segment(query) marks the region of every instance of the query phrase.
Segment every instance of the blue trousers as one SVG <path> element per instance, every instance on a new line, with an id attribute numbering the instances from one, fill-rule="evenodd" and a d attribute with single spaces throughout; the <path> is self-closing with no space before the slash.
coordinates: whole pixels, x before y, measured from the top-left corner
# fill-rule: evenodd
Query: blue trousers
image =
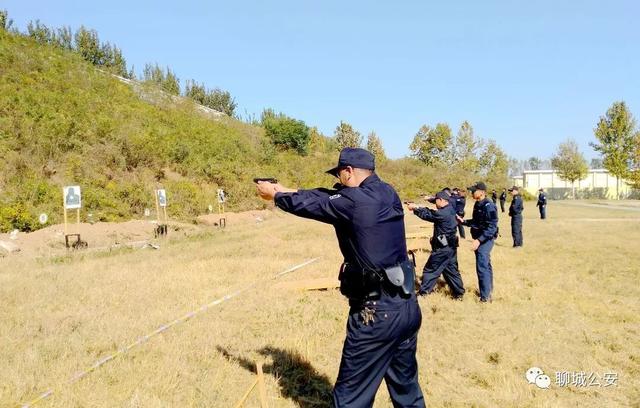
<path id="1" fill-rule="evenodd" d="M 546 219 L 546 205 L 541 205 L 539 206 L 540 218 L 542 219 Z"/>
<path id="2" fill-rule="evenodd" d="M 464 287 L 462 279 L 458 269 L 457 252 L 457 248 L 447 246 L 443 248 L 434 249 L 424 267 L 420 292 L 422 294 L 426 294 L 431 292 L 435 286 L 440 275 L 443 274 L 446 281 L 454 297 L 458 297 L 464 295 Z"/>
<path id="3" fill-rule="evenodd" d="M 511 225 L 513 241 L 513 247 L 523 246 L 523 241 L 522 228 L 523 218 L 521 214 L 512 216 L 511 221 Z"/>
<path id="4" fill-rule="evenodd" d="M 420 308 L 414 295 L 409 299 L 402 299 L 383 294 L 379 300 L 365 302 L 362 307 L 352 307 L 347 322 L 347 334 L 344 344 L 338 377 L 333 392 L 333 406 L 339 408 L 345 407 L 354 408 L 372 407 L 377 391 L 384 377 L 394 407 L 425 407 L 425 401 L 418 380 L 418 367 L 416 357 L 417 335 L 422 320 Z M 375 311 L 373 321 L 366 324 L 361 314 L 363 306 Z"/>
<path id="5" fill-rule="evenodd" d="M 490 256 L 491 251 L 494 245 L 494 240 L 492 239 L 481 244 L 475 252 L 476 266 L 476 271 L 478 276 L 480 296 L 482 300 L 486 300 L 490 299 L 493 287 L 493 273 Z"/>

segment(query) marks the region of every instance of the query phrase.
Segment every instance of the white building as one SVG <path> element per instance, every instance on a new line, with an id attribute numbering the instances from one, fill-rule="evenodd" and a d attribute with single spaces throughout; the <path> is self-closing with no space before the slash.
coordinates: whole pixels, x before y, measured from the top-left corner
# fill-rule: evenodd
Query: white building
<path id="1" fill-rule="evenodd" d="M 524 171 L 522 176 L 518 176 L 511 178 L 515 185 L 522 187 L 532 195 L 536 195 L 539 189 L 542 188 L 547 192 L 548 197 L 552 199 L 560 199 L 572 197 L 572 188 L 575 187 L 576 198 L 592 198 L 615 199 L 617 194 L 620 198 L 626 198 L 631 194 L 632 188 L 627 182 L 621 179 L 617 182 L 616 177 L 609 174 L 608 170 L 604 169 L 590 169 L 584 179 L 576 181 L 573 185 L 569 182 L 561 179 L 556 170 L 528 170 Z"/>

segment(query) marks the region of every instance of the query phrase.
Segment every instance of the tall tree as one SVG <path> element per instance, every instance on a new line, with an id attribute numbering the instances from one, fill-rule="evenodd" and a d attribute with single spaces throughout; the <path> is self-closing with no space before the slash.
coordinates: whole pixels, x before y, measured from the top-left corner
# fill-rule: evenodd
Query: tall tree
<path id="1" fill-rule="evenodd" d="M 630 180 L 634 188 L 640 189 L 640 131 L 637 131 L 633 139 L 632 156 L 632 168 L 630 176 Z"/>
<path id="2" fill-rule="evenodd" d="M 482 141 L 475 138 L 473 128 L 468 121 L 464 121 L 461 125 L 456 138 L 453 150 L 452 159 L 462 170 L 470 172 L 478 172 L 479 168 L 478 151 L 481 147 Z"/>
<path id="3" fill-rule="evenodd" d="M 541 162 L 542 162 L 540 158 L 533 156 L 528 159 L 528 163 L 530 170 L 540 170 L 541 168 Z"/>
<path id="4" fill-rule="evenodd" d="M 43 24 L 37 19 L 34 24 L 31 20 L 28 24 L 27 29 L 27 35 L 37 42 L 41 44 L 48 44 L 53 42 L 54 35 L 52 30 L 48 28 L 45 24 Z"/>
<path id="5" fill-rule="evenodd" d="M 600 169 L 603 167 L 603 163 L 602 159 L 598 158 L 592 158 L 590 162 L 590 168 L 593 169 Z"/>
<path id="6" fill-rule="evenodd" d="M 102 62 L 102 48 L 96 31 L 87 29 L 82 25 L 74 35 L 75 43 L 75 49 L 85 60 L 97 66 Z"/>
<path id="7" fill-rule="evenodd" d="M 234 99 L 228 91 L 224 91 L 216 87 L 215 89 L 208 91 L 205 103 L 205 105 L 213 109 L 226 114 L 231 117 L 234 117 L 237 104 Z"/>
<path id="8" fill-rule="evenodd" d="M 176 74 L 171 70 L 167 66 L 164 80 L 160 86 L 167 92 L 173 95 L 180 95 L 180 89 L 179 80 Z"/>
<path id="9" fill-rule="evenodd" d="M 205 105 L 207 95 L 207 91 L 204 85 L 196 82 L 195 80 L 189 80 L 185 84 L 184 96 L 189 98 L 201 105 Z"/>
<path id="10" fill-rule="evenodd" d="M 557 171 L 560 178 L 567 181 L 571 182 L 572 186 L 572 195 L 575 200 L 575 181 L 585 178 L 588 172 L 588 168 L 587 163 L 576 142 L 569 138 L 566 142 L 560 144 L 556 154 L 552 157 L 551 161 L 553 168 Z"/>
<path id="11" fill-rule="evenodd" d="M 339 125 L 335 129 L 334 135 L 336 143 L 336 147 L 340 150 L 346 147 L 351 147 L 356 148 L 362 147 L 362 138 L 361 134 L 357 131 L 347 122 L 341 121 Z"/>
<path id="12" fill-rule="evenodd" d="M 56 40 L 56 44 L 61 48 L 68 50 L 73 50 L 73 33 L 70 27 L 66 26 L 57 29 Z"/>
<path id="13" fill-rule="evenodd" d="M 589 143 L 593 148 L 602 154 L 603 158 L 603 165 L 610 173 L 616 177 L 616 197 L 619 198 L 619 190 L 620 178 L 627 178 L 630 174 L 630 169 L 632 158 L 633 142 L 636 131 L 636 122 L 633 116 L 627 107 L 624 101 L 619 101 L 614 103 L 600 119 L 594 131 L 595 136 L 599 143 Z"/>
<path id="14" fill-rule="evenodd" d="M 522 176 L 522 174 L 524 169 L 524 165 L 523 161 L 510 157 L 508 160 L 509 175 L 512 177 L 518 176 Z"/>
<path id="15" fill-rule="evenodd" d="M 508 182 L 507 178 L 509 170 L 509 159 L 507 155 L 494 140 L 489 140 L 485 145 L 479 156 L 480 173 L 487 178 L 490 182 L 503 185 Z"/>
<path id="16" fill-rule="evenodd" d="M 173 95 L 180 95 L 180 90 L 179 79 L 168 66 L 165 71 L 159 67 L 157 63 L 153 65 L 146 63 L 143 73 L 144 81 L 154 83 L 159 86 L 165 91 Z"/>
<path id="17" fill-rule="evenodd" d="M 413 157 L 430 166 L 445 163 L 450 153 L 450 148 L 452 141 L 451 128 L 445 123 L 438 123 L 434 129 L 424 124 L 418 131 L 409 147 Z"/>
<path id="18" fill-rule="evenodd" d="M 8 13 L 6 10 L 0 10 L 0 30 L 4 30 L 6 31 L 10 30 L 12 25 L 13 25 L 13 20 L 9 18 Z"/>
<path id="19" fill-rule="evenodd" d="M 367 150 L 373 154 L 375 158 L 377 163 L 382 163 L 387 160 L 382 143 L 380 139 L 375 132 L 376 131 L 371 131 L 367 137 Z"/>

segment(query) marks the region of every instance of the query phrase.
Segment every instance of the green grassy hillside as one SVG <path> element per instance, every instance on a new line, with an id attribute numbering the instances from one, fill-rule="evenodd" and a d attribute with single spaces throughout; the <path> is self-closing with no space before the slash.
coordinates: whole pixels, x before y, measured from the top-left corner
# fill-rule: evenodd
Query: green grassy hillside
<path id="1" fill-rule="evenodd" d="M 285 183 L 301 187 L 332 184 L 333 180 L 322 171 L 336 163 L 337 151 L 333 140 L 313 132 L 307 156 L 290 151 L 278 151 L 264 134 L 264 129 L 225 116 L 217 119 L 204 114 L 188 99 L 170 97 L 149 85 L 140 84 L 134 87 L 84 61 L 79 54 L 49 45 L 42 45 L 25 36 L 0 30 L 0 201 L 0 232 L 16 228 L 27 231 L 39 228 L 36 218 L 42 211 L 49 214 L 51 224 L 62 220 L 62 185 L 79 184 L 83 190 L 83 220 L 91 212 L 94 220 L 113 221 L 141 217 L 145 208 L 154 208 L 153 190 L 159 187 L 167 189 L 170 217 L 187 220 L 205 212 L 209 204 L 215 204 L 215 191 L 220 186 L 228 192 L 228 209 L 237 211 L 264 207 L 264 203 L 257 198 L 251 180 L 254 176 L 276 176 Z M 388 160 L 379 167 L 379 173 L 396 187 L 404 198 L 448 185 L 464 185 L 474 179 L 476 175 L 428 167 L 412 159 Z"/>
<path id="2" fill-rule="evenodd" d="M 314 170 L 327 167 L 334 159 L 317 151 L 304 158 L 286 152 L 276 153 L 270 148 L 261 128 L 247 125 L 228 118 L 213 120 L 198 112 L 189 100 L 179 101 L 169 99 L 153 104 L 142 101 L 130 86 L 88 64 L 74 53 L 38 44 L 27 38 L 0 31 L 0 174 L 2 230 L 15 227 L 26 230 L 36 228 L 35 215 L 41 212 L 50 213 L 53 222 L 60 219 L 62 211 L 61 185 L 78 183 L 83 187 L 84 211 L 101 220 L 119 220 L 141 215 L 146 207 L 153 208 L 153 189 L 160 186 L 166 187 L 171 204 L 169 208 L 173 217 L 186 218 L 204 212 L 209 203 L 214 203 L 215 188 L 221 186 L 229 191 L 229 209 L 248 209 L 262 204 L 256 199 L 250 180 L 253 176 L 280 174 L 289 181 L 299 183 L 320 182 L 322 176 Z"/>

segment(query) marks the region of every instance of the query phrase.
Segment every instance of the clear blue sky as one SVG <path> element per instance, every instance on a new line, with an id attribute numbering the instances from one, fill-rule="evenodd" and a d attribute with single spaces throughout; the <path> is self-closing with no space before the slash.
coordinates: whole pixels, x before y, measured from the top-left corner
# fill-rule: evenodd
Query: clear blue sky
<path id="1" fill-rule="evenodd" d="M 364 135 L 375 129 L 391 157 L 408 155 L 408 146 L 420 125 L 447 121 L 455 132 L 462 120 L 469 120 L 479 137 L 495 139 L 511 156 L 523 159 L 535 155 L 547 159 L 568 136 L 577 140 L 588 158 L 596 156 L 588 144 L 599 116 L 616 100 L 625 100 L 636 117 L 640 118 L 640 2 L 636 0 L 528 1 L 401 1 L 244 1 L 57 1 L 1 0 L 0 8 L 6 9 L 22 31 L 29 20 L 39 19 L 50 26 L 70 25 L 74 30 L 82 24 L 97 30 L 102 40 L 117 44 L 138 73 L 147 61 L 170 66 L 182 80 L 192 79 L 230 91 L 239 105 L 239 112 L 258 114 L 267 106 L 297 118 L 331 136 L 340 119 L 350 122 Z"/>

